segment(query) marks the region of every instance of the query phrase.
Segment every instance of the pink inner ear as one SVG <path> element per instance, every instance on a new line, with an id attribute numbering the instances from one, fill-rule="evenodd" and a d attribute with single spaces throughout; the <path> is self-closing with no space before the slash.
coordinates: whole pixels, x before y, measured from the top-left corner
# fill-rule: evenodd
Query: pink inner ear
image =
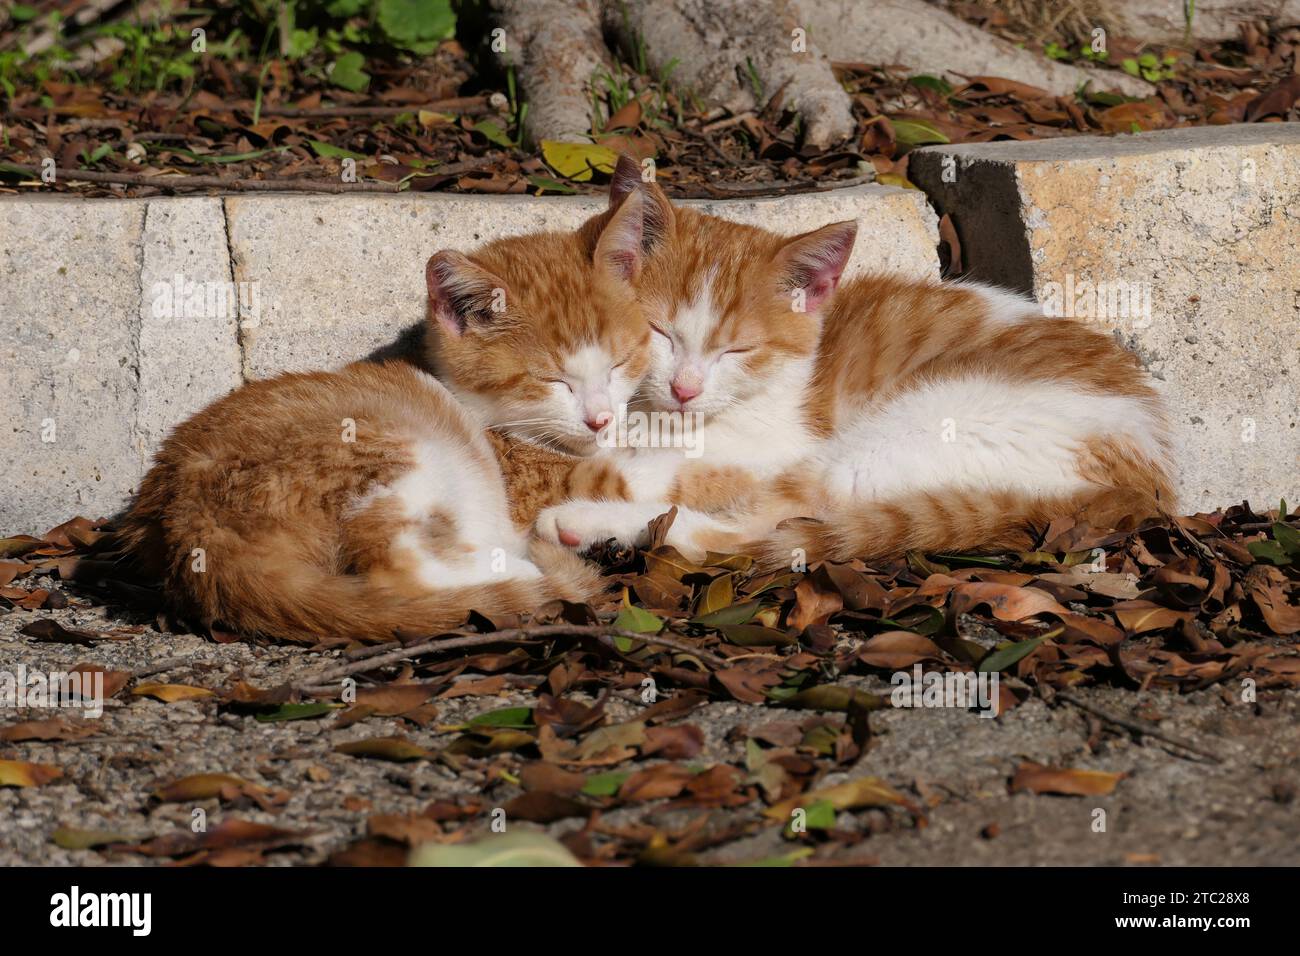
<path id="1" fill-rule="evenodd" d="M 615 271 L 621 278 L 629 280 L 634 278 L 638 261 L 638 257 L 635 252 L 627 250 L 614 250 L 609 254 L 608 259 Z"/>
<path id="2" fill-rule="evenodd" d="M 810 312 L 819 309 L 836 289 L 841 277 L 842 267 L 832 270 L 824 269 L 811 274 L 805 286 L 806 307 Z"/>
<path id="3" fill-rule="evenodd" d="M 846 228 L 841 226 L 828 227 L 798 241 L 789 274 L 795 286 L 804 290 L 806 311 L 815 311 L 822 307 L 836 289 L 849 259 L 856 236 L 856 225 L 850 225 Z"/>
<path id="4" fill-rule="evenodd" d="M 450 333 L 458 337 L 464 330 L 465 324 L 463 319 L 455 313 L 447 293 L 446 284 L 450 277 L 448 273 L 450 266 L 440 253 L 431 257 L 426 266 L 426 282 L 430 314 Z"/>
<path id="5" fill-rule="evenodd" d="M 640 193 L 629 194 L 607 225 L 599 243 L 597 254 L 617 276 L 625 280 L 634 279 L 640 263 L 645 200 Z"/>

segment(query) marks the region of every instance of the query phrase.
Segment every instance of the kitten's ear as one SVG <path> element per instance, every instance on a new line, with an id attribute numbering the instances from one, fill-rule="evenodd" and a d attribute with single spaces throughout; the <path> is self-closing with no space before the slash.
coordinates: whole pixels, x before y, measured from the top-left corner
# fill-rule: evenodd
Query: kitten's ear
<path id="1" fill-rule="evenodd" d="M 447 333 L 457 337 L 469 330 L 481 330 L 489 328 L 503 317 L 506 303 L 505 283 L 492 273 L 476 264 L 463 254 L 445 249 L 433 255 L 426 264 L 426 280 L 431 314 Z"/>
<path id="2" fill-rule="evenodd" d="M 632 157 L 626 154 L 619 154 L 610 185 L 609 208 L 613 209 L 618 207 L 626 196 L 642 185 L 642 173 L 640 164 Z"/>
<path id="3" fill-rule="evenodd" d="M 672 204 L 653 178 L 649 183 L 642 178 L 642 165 L 625 153 L 620 153 L 610 184 L 610 212 L 595 251 L 597 261 L 601 261 L 601 247 L 607 238 L 621 253 L 615 260 L 605 259 L 616 265 L 615 273 L 622 278 L 633 278 L 639 272 L 645 258 L 667 238 L 673 222 Z M 623 215 L 640 218 L 640 250 L 633 256 L 628 254 L 633 251 L 620 245 L 617 233 L 611 238 L 611 230 L 622 229 L 624 239 L 634 227 L 631 220 L 624 220 Z M 628 210 L 628 199 L 634 197 L 641 211 Z"/>
<path id="4" fill-rule="evenodd" d="M 816 312 L 835 290 L 850 257 L 857 231 L 857 221 L 843 221 L 798 236 L 790 240 L 780 249 L 775 258 L 776 271 L 781 288 L 786 291 L 800 289 L 804 292 L 803 311 Z"/>
<path id="5" fill-rule="evenodd" d="M 644 193 L 639 189 L 635 189 L 625 196 L 604 227 L 596 244 L 593 260 L 597 267 L 624 281 L 633 281 L 639 274 L 644 261 L 645 251 L 643 247 L 646 203 Z"/>

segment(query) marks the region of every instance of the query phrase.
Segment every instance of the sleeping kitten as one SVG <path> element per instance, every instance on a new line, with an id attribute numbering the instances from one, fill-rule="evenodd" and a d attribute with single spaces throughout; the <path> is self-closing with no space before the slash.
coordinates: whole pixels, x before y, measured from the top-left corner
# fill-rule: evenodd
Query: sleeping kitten
<path id="1" fill-rule="evenodd" d="M 666 541 L 693 557 L 709 550 L 757 553 L 766 564 L 897 555 L 909 550 L 1001 549 L 1028 545 L 1029 527 L 1087 509 L 1098 524 L 1171 506 L 1170 451 L 1162 406 L 1134 358 L 1103 334 L 1070 320 L 1049 319 L 1027 298 L 976 284 L 921 282 L 878 276 L 859 277 L 835 292 L 856 231 L 844 222 L 790 240 L 672 206 L 654 184 L 623 187 L 649 193 L 653 212 L 647 216 L 664 235 L 637 284 L 646 315 L 656 331 L 654 360 L 638 398 L 661 410 L 701 409 L 707 419 L 703 459 L 694 464 L 669 451 L 601 458 L 584 466 L 617 470 L 626 480 L 626 501 L 573 501 L 541 513 L 537 532 L 546 539 L 581 549 L 612 539 L 644 544 L 646 522 L 678 503 L 679 513 Z"/>
<path id="2" fill-rule="evenodd" d="M 615 207 L 627 196 L 645 195 L 644 264 L 637 282 L 638 296 L 652 331 L 652 362 L 628 413 L 662 416 L 691 431 L 702 456 L 692 461 L 679 446 L 606 447 L 574 469 L 574 496 L 584 487 L 599 492 L 547 509 L 539 515 L 538 532 L 543 538 L 585 550 L 611 538 L 628 542 L 628 522 L 637 529 L 675 503 L 707 511 L 723 511 L 749 504 L 760 489 L 811 453 L 819 438 L 799 399 L 814 371 L 821 313 L 851 252 L 856 223 L 838 223 L 792 238 L 673 207 L 657 186 L 642 186 L 635 163 L 619 161 L 610 200 Z M 684 527 L 696 518 L 683 511 L 677 519 Z"/>
<path id="3" fill-rule="evenodd" d="M 648 362 L 648 333 L 630 286 L 641 265 L 642 203 L 638 199 L 570 234 L 542 234 L 496 242 L 470 255 L 440 252 L 428 262 L 431 350 L 445 384 L 410 365 L 357 363 L 336 372 L 289 374 L 245 385 L 180 425 L 164 443 L 123 524 L 122 539 L 130 556 L 162 579 L 176 610 L 209 626 L 218 622 L 238 631 L 306 641 L 331 637 L 371 641 L 390 640 L 399 630 L 428 633 L 460 623 L 470 609 L 491 613 L 528 610 L 554 597 L 583 601 L 602 589 L 595 570 L 567 551 L 528 537 L 512 523 L 503 477 L 484 429 L 490 426 L 581 454 L 595 449 L 594 430 L 634 390 Z"/>

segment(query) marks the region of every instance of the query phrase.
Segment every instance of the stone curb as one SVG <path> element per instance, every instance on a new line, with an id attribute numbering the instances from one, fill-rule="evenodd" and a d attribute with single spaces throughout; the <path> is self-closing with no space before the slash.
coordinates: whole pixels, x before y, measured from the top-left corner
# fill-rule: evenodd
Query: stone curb
<path id="1" fill-rule="evenodd" d="M 43 531 L 74 514 L 109 516 L 125 504 L 169 428 L 243 381 L 284 371 L 336 367 L 353 360 L 398 350 L 425 317 L 424 262 L 437 249 L 469 250 L 493 239 L 540 229 L 570 230 L 604 206 L 599 197 L 536 198 L 432 194 L 314 196 L 261 194 L 220 197 L 89 200 L 59 196 L 0 197 L 0 309 L 6 331 L 0 353 L 0 380 L 8 382 L 10 425 L 0 433 L 0 534 Z M 858 219 L 860 230 L 850 271 L 879 267 L 920 277 L 938 275 L 936 219 L 920 192 L 871 185 L 798 196 L 692 203 L 727 218 L 795 234 L 836 220 Z M 176 318 L 173 305 L 193 301 L 193 314 Z M 202 297 L 185 284 L 201 283 Z"/>
<path id="2" fill-rule="evenodd" d="M 1151 371 L 1170 403 L 1180 458 L 1179 507 L 1209 511 L 1247 498 L 1257 507 L 1275 507 L 1282 496 L 1292 503 L 1300 491 L 1300 140 L 1300 125 L 1271 123 L 1181 129 L 1115 137 L 1087 137 L 926 148 L 912 155 L 910 176 L 955 223 L 969 276 L 1033 293 L 1043 305 L 1111 330 Z"/>

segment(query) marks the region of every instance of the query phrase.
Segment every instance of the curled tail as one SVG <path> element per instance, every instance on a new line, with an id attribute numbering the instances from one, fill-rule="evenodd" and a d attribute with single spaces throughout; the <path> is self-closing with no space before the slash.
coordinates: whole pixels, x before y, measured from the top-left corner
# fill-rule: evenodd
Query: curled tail
<path id="1" fill-rule="evenodd" d="M 393 578 L 364 573 L 334 573 L 318 560 L 280 548 L 256 553 L 215 550 L 208 553 L 203 571 L 196 571 L 188 555 L 179 555 L 165 571 L 168 594 L 180 612 L 210 626 L 217 623 L 244 634 L 260 634 L 283 640 L 310 643 L 330 638 L 374 643 L 392 640 L 400 634 L 429 636 L 462 624 L 472 610 L 488 616 L 531 611 L 553 599 L 587 602 L 606 586 L 597 568 L 568 550 L 535 540 L 528 555 L 537 566 L 526 574 L 446 588 L 413 587 L 409 582 L 395 586 Z"/>
<path id="2" fill-rule="evenodd" d="M 1037 536 L 1054 518 L 1081 515 L 1095 527 L 1122 527 L 1159 511 L 1155 499 L 1139 492 L 1104 488 L 1065 497 L 1036 497 L 1017 490 L 982 491 L 948 488 L 837 508 L 819 518 L 796 518 L 782 521 L 771 534 L 745 548 L 765 568 L 791 566 L 793 562 L 842 561 L 854 558 L 881 560 L 899 557 L 913 550 L 925 552 L 956 552 L 1024 550 L 1034 545 Z"/>

